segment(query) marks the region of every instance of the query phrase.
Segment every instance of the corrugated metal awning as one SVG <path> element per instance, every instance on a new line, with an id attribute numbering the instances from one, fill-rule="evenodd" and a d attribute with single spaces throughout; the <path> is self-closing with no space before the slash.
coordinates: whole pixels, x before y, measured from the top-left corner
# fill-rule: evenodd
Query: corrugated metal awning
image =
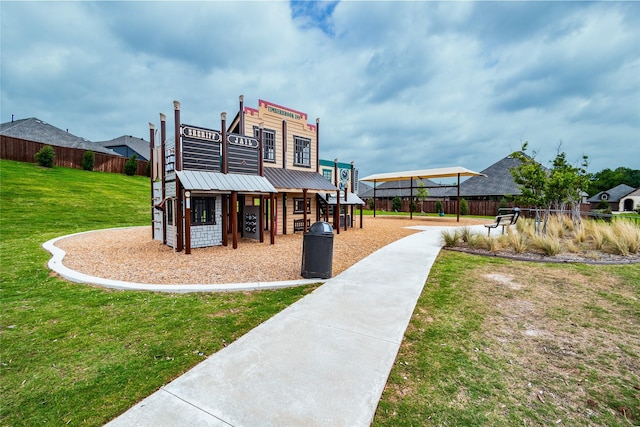
<path id="1" fill-rule="evenodd" d="M 215 190 L 225 192 L 233 191 L 249 193 L 277 193 L 277 191 L 271 183 L 264 177 L 256 175 L 232 174 L 224 174 L 215 172 L 195 171 L 188 170 L 186 171 L 176 171 L 177 175 L 181 183 L 185 190 L 198 191 L 210 191 Z"/>
<path id="2" fill-rule="evenodd" d="M 347 193 L 347 200 L 344 199 L 344 194 L 341 194 L 340 199 L 340 205 L 363 205 L 365 204 L 356 194 L 349 192 L 351 193 Z M 336 193 L 318 193 L 318 196 L 323 200 L 329 205 L 337 205 Z"/>
<path id="3" fill-rule="evenodd" d="M 303 189 L 319 191 L 336 191 L 339 189 L 317 172 L 293 170 L 270 167 L 264 167 L 264 175 L 274 187 L 282 189 Z"/>

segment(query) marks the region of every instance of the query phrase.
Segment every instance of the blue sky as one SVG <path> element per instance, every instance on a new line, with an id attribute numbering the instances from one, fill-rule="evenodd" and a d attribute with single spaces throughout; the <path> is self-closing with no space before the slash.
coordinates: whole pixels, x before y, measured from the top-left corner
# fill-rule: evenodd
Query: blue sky
<path id="1" fill-rule="evenodd" d="M 238 110 L 238 95 L 245 95 L 245 105 L 256 107 L 259 98 L 308 113 L 310 121 L 321 118 L 321 157 L 356 163 L 362 176 L 375 173 L 459 165 L 480 171 L 521 147 L 526 140 L 539 161 L 547 166 L 560 147 L 571 163 L 578 164 L 584 154 L 590 157 L 589 172 L 622 166 L 640 170 L 640 2 L 494 2 L 372 1 L 310 2 L 259 1 L 133 2 L 1 2 L 0 6 L 1 122 L 33 116 L 92 141 L 108 140 L 125 134 L 148 138 L 148 122 L 159 124 L 158 113 L 172 114 L 174 98 L 182 103 L 182 118 L 186 123 L 218 129 L 223 110 L 233 117 Z"/>

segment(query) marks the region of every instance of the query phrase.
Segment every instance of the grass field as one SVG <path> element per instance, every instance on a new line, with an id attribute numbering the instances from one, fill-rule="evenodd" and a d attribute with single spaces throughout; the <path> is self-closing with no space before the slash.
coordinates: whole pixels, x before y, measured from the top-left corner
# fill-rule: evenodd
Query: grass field
<path id="1" fill-rule="evenodd" d="M 102 425 L 163 385 L 309 292 L 314 287 L 247 293 L 169 295 L 146 292 L 111 291 L 67 282 L 51 276 L 46 266 L 49 256 L 41 247 L 42 243 L 55 237 L 85 230 L 150 224 L 150 186 L 147 178 L 61 168 L 47 169 L 30 164 L 0 160 L 0 279 L 2 286 L 0 293 L 0 389 L 2 397 L 0 408 L 0 426 L 62 425 Z"/>
<path id="2" fill-rule="evenodd" d="M 45 265 L 49 257 L 40 245 L 53 237 L 91 229 L 149 224 L 149 181 L 145 178 L 58 168 L 44 169 L 34 165 L 0 160 L 0 376 L 0 426 L 61 425 L 100 426 L 208 356 L 311 291 L 313 287 L 247 293 L 177 295 L 114 291 L 65 282 L 51 275 Z M 375 426 L 529 426 L 536 425 L 621 426 L 640 425 L 640 265 L 609 266 L 551 265 L 518 262 L 443 251 L 438 257 L 415 310 L 374 420 Z"/>

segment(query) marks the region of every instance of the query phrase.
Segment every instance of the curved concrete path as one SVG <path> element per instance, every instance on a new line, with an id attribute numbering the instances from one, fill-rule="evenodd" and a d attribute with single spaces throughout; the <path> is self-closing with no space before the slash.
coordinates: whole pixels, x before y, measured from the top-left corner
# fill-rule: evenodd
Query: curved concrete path
<path id="1" fill-rule="evenodd" d="M 432 265 L 441 248 L 441 232 L 449 227 L 411 227 L 423 230 L 384 247 L 324 284 L 313 292 L 257 327 L 136 405 L 106 425 L 111 427 L 128 426 L 370 426 L 407 326 Z"/>

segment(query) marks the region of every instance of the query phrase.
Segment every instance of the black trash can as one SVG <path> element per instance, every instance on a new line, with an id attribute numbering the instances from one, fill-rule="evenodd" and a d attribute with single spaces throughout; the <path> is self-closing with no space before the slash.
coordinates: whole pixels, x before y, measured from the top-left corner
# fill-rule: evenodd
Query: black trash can
<path id="1" fill-rule="evenodd" d="M 302 265 L 302 270 L 301 275 L 305 278 L 318 278 L 327 279 L 331 278 L 332 274 L 333 242 L 334 235 L 332 226 L 329 223 L 320 221 L 313 224 L 303 236 Z"/>

